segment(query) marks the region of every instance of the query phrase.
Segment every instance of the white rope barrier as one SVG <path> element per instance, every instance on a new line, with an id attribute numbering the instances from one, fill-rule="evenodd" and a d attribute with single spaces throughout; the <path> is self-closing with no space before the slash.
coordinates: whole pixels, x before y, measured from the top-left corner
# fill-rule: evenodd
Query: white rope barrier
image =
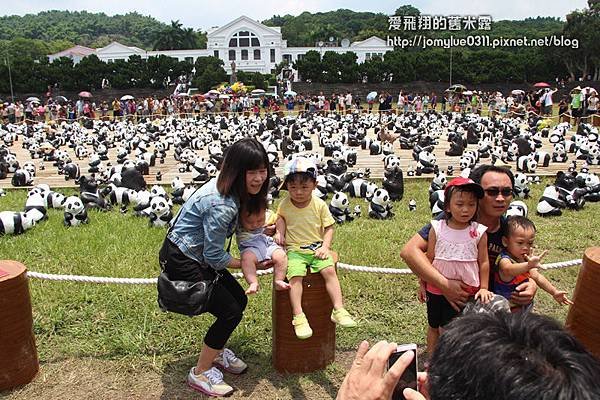
<path id="1" fill-rule="evenodd" d="M 125 278 L 97 277 L 74 275 L 46 274 L 32 271 L 28 271 L 27 275 L 32 278 L 46 280 L 65 281 L 91 283 L 110 284 L 157 284 L 157 278 Z M 412 274 L 413 272 L 409 269 L 402 269 L 382 267 L 357 266 L 338 262 L 338 268 L 351 271 L 371 273 L 392 274 Z M 574 260 L 545 264 L 541 268 L 545 270 L 554 269 L 558 269 L 580 265 L 583 259 L 574 259 Z M 264 270 L 258 270 L 256 274 L 260 276 L 271 274 L 274 270 L 271 268 Z M 237 279 L 241 279 L 244 275 L 240 272 L 231 274 Z"/>

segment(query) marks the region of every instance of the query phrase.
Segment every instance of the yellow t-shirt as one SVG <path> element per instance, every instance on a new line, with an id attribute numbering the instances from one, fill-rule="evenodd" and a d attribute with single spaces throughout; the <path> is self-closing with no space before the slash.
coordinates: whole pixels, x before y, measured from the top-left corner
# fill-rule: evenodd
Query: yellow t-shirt
<path id="1" fill-rule="evenodd" d="M 319 247 L 323 240 L 324 229 L 335 223 L 326 203 L 322 200 L 312 195 L 312 201 L 305 208 L 298 208 L 292 204 L 291 200 L 287 196 L 280 204 L 277 211 L 277 215 L 281 216 L 285 221 L 286 225 L 286 230 L 285 237 L 287 250 L 297 251 L 303 253 L 314 253 L 314 250 Z"/>

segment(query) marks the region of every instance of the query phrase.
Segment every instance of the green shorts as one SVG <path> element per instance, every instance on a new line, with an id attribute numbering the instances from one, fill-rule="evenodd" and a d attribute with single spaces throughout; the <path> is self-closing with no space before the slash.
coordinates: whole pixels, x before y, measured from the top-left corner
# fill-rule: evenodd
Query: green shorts
<path id="1" fill-rule="evenodd" d="M 317 273 L 326 268 L 334 265 L 331 255 L 324 259 L 315 258 L 314 254 L 309 254 L 292 251 L 288 251 L 287 254 L 288 259 L 287 278 L 288 280 L 294 277 L 307 275 L 307 267 L 310 267 L 311 273 Z"/>

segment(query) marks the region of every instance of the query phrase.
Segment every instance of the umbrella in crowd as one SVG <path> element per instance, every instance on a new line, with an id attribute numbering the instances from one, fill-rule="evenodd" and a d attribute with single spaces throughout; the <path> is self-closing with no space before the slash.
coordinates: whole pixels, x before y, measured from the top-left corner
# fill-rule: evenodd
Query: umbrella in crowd
<path id="1" fill-rule="evenodd" d="M 466 86 L 465 86 L 461 84 L 457 84 L 450 86 L 447 90 L 447 91 L 452 92 L 462 93 L 463 91 L 467 90 Z"/>
<path id="2" fill-rule="evenodd" d="M 229 99 L 230 97 L 229 95 L 225 94 L 220 94 L 219 97 L 221 99 Z"/>
<path id="3" fill-rule="evenodd" d="M 121 97 L 120 100 L 125 101 L 129 100 L 133 100 L 134 98 L 134 96 L 130 95 L 125 95 Z"/>
<path id="4" fill-rule="evenodd" d="M 40 103 L 40 99 L 36 97 L 32 96 L 33 97 L 28 97 L 26 100 L 26 102 L 33 102 Z"/>
<path id="5" fill-rule="evenodd" d="M 548 88 L 551 86 L 548 83 L 544 82 L 538 82 L 534 84 L 533 87 L 542 88 Z"/>
<path id="6" fill-rule="evenodd" d="M 373 91 L 369 93 L 368 93 L 366 97 L 367 102 L 368 101 L 371 101 L 375 99 L 377 95 L 377 92 Z"/>
<path id="7" fill-rule="evenodd" d="M 470 96 L 468 95 L 473 95 L 473 91 L 467 91 L 469 90 L 465 91 L 461 94 L 465 95 Z"/>
<path id="8" fill-rule="evenodd" d="M 208 95 L 219 95 L 220 93 L 219 91 L 215 89 L 212 89 L 207 92 Z"/>
<path id="9" fill-rule="evenodd" d="M 525 93 L 523 90 L 519 89 L 516 89 L 511 91 L 511 94 L 516 95 L 521 95 Z"/>
<path id="10" fill-rule="evenodd" d="M 284 93 L 284 96 L 288 96 L 295 97 L 297 94 L 298 93 L 292 90 L 289 90 Z"/>
<path id="11" fill-rule="evenodd" d="M 84 98 L 90 98 L 94 96 L 89 92 L 87 91 L 82 91 L 80 92 L 79 92 L 78 96 Z"/>
<path id="12" fill-rule="evenodd" d="M 588 95 L 595 94 L 597 95 L 598 93 L 596 89 L 588 86 L 588 87 L 583 88 L 582 91 Z"/>
<path id="13" fill-rule="evenodd" d="M 58 95 L 60 96 L 55 96 L 54 99 L 57 102 L 62 104 L 68 102 L 68 99 L 64 96 Z"/>
<path id="14" fill-rule="evenodd" d="M 251 91 L 251 94 L 264 94 L 265 92 L 265 90 L 261 89 L 255 89 Z"/>

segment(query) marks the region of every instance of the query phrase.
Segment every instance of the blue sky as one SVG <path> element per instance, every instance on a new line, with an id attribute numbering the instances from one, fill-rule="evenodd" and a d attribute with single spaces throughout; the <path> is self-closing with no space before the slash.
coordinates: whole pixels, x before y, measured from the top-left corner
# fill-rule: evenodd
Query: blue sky
<path id="1" fill-rule="evenodd" d="M 172 20 L 179 20 L 184 26 L 204 30 L 212 26 L 220 26 L 243 14 L 258 20 L 263 20 L 277 14 L 282 15 L 288 14 L 297 15 L 304 11 L 321 12 L 345 8 L 357 11 L 369 11 L 390 14 L 398 7 L 404 4 L 410 4 L 420 9 L 422 13 L 434 15 L 492 15 L 494 20 L 511 19 L 523 19 L 528 17 L 545 16 L 564 17 L 570 11 L 587 7 L 587 0 L 477 0 L 456 0 L 452 1 L 424 0 L 402 1 L 398 2 L 387 0 L 258 0 L 208 0 L 104 0 L 85 2 L 78 0 L 27 0 L 11 1 L 5 0 L 0 10 L 1 15 L 21 15 L 54 9 L 76 11 L 103 12 L 109 15 L 121 14 L 133 11 L 152 16 L 159 20 L 167 23 Z"/>

